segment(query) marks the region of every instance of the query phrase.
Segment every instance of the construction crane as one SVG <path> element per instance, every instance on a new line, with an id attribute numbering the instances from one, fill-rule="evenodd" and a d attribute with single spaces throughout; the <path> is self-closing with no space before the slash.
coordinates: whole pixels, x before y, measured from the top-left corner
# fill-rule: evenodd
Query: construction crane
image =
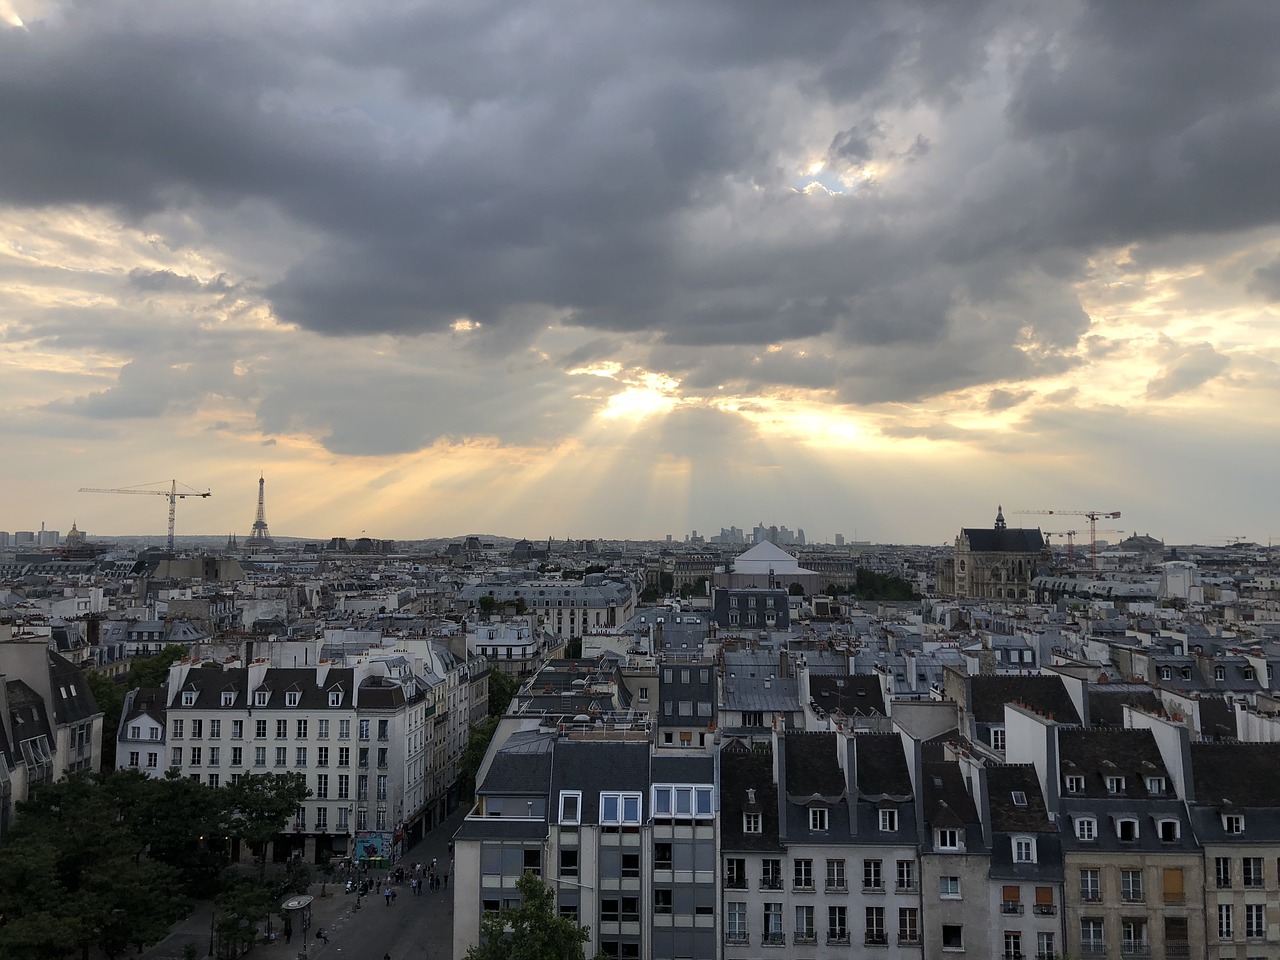
<path id="1" fill-rule="evenodd" d="M 1066 536 L 1068 547 L 1068 565 L 1073 567 L 1075 562 L 1074 541 L 1074 537 L 1078 535 L 1079 531 L 1075 530 L 1070 530 L 1066 531 L 1042 531 L 1047 541 L 1052 536 Z M 1125 531 L 1118 529 L 1099 529 L 1094 532 L 1101 534 L 1122 533 Z"/>
<path id="2" fill-rule="evenodd" d="M 1038 510 L 1015 510 L 1010 513 L 1025 515 L 1081 516 L 1089 519 L 1090 527 L 1090 539 L 1091 569 L 1097 571 L 1097 544 L 1096 537 L 1097 531 L 1096 524 L 1098 519 L 1118 519 L 1121 515 L 1120 511 L 1076 510 L 1054 510 L 1050 509 Z"/>
<path id="3" fill-rule="evenodd" d="M 157 489 L 142 489 L 142 487 L 152 486 L 163 481 L 123 488 L 99 488 L 81 487 L 78 492 L 161 496 L 169 498 L 167 548 L 172 553 L 174 549 L 175 519 L 176 500 L 189 497 L 208 498 L 212 494 L 208 490 L 201 492 L 183 485 L 189 492 L 178 491 L 178 480 L 169 480 L 169 490 Z"/>

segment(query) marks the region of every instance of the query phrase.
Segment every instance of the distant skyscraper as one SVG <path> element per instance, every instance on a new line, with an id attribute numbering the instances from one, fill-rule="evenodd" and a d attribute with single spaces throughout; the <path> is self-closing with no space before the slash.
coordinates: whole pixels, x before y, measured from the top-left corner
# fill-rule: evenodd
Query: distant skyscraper
<path id="1" fill-rule="evenodd" d="M 252 526 L 252 530 L 248 545 L 250 549 L 259 549 L 274 547 L 265 516 L 265 481 L 264 476 L 260 475 L 256 517 Z"/>
<path id="2" fill-rule="evenodd" d="M 838 533 L 835 536 L 835 545 L 838 547 L 843 547 L 845 544 L 845 539 L 844 534 Z"/>

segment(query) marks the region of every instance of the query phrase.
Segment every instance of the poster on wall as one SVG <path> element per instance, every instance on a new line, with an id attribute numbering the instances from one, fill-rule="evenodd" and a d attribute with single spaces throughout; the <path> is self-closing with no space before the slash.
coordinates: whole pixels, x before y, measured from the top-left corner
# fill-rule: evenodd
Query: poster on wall
<path id="1" fill-rule="evenodd" d="M 379 831 L 357 831 L 354 854 L 357 861 L 373 865 L 390 863 L 392 859 L 392 836 L 389 832 Z"/>

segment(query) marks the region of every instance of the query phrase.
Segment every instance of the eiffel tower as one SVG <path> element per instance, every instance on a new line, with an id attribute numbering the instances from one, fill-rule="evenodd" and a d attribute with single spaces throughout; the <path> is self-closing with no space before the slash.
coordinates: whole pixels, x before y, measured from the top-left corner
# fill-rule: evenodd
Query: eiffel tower
<path id="1" fill-rule="evenodd" d="M 247 545 L 250 550 L 268 549 L 274 547 L 274 543 L 270 535 L 268 526 L 265 516 L 265 478 L 260 474 L 257 510 L 255 520 L 252 526 L 252 531 Z"/>

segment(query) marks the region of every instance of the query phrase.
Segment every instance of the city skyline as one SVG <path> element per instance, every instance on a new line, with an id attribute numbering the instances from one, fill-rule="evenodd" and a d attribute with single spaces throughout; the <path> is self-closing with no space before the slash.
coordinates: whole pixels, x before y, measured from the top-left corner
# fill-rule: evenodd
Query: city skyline
<path id="1" fill-rule="evenodd" d="M 1280 471 L 1274 414 L 1280 397 L 1280 189 L 1274 176 L 1280 11 L 1274 4 L 1160 7 L 1049 2 L 873 3 L 847 9 L 644 4 L 274 5 L 0 0 L 0 402 L 0 529 L 79 528 L 107 536 L 165 531 L 160 498 L 87 496 L 76 491 L 176 480 L 214 496 L 178 504 L 176 535 L 250 534 L 261 473 L 272 535 L 426 539 L 468 531 L 643 540 L 783 517 L 810 537 L 935 544 L 1017 508 L 1121 511 L 1116 527 L 1182 543 L 1280 539 L 1271 481 Z M 1010 523 L 1066 530 L 1037 516 L 1009 516 Z"/>

